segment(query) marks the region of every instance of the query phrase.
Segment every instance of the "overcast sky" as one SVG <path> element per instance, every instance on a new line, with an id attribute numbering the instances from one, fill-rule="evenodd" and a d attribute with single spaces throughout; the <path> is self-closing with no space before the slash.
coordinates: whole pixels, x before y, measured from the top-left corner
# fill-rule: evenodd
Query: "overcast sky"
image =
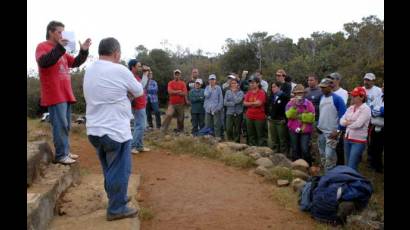
<path id="1" fill-rule="evenodd" d="M 37 69 L 35 58 L 35 49 L 38 43 L 45 40 L 46 26 L 52 20 L 57 20 L 65 23 L 65 30 L 74 32 L 77 39 L 83 41 L 88 37 L 92 38 L 93 43 L 90 49 L 90 55 L 97 56 L 98 42 L 103 38 L 112 36 L 118 39 L 122 48 L 122 58 L 127 60 L 135 55 L 135 47 L 142 44 L 149 49 L 162 48 L 161 42 L 167 39 L 170 44 L 168 48 L 175 50 L 177 45 L 190 48 L 191 53 L 201 48 L 204 53 L 208 52 L 216 54 L 222 52 L 221 48 L 228 37 L 235 40 L 244 39 L 252 32 L 265 31 L 271 35 L 279 33 L 291 38 L 296 42 L 301 37 L 308 37 L 315 31 L 335 32 L 343 30 L 343 24 L 354 21 L 360 22 L 363 17 L 375 15 L 384 21 L 384 0 L 378 0 L 251 0 L 115 0 L 83 1 L 75 0 L 66 1 L 56 0 L 43 0 L 39 1 L 27 1 L 27 68 Z"/>

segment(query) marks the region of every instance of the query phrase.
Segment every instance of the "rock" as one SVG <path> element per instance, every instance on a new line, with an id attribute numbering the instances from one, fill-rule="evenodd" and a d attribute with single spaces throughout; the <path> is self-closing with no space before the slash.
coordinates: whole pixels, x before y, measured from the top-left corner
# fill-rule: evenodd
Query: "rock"
<path id="1" fill-rule="evenodd" d="M 224 142 L 226 146 L 227 146 L 233 151 L 241 151 L 249 147 L 248 145 L 234 142 Z"/>
<path id="2" fill-rule="evenodd" d="M 269 173 L 268 169 L 263 166 L 258 166 L 255 171 L 256 174 L 263 176 L 267 176 Z"/>
<path id="3" fill-rule="evenodd" d="M 301 191 L 304 186 L 306 183 L 307 182 L 299 178 L 295 178 L 297 179 L 293 179 L 293 182 L 292 180 L 291 185 L 294 191 L 297 192 Z"/>
<path id="4" fill-rule="evenodd" d="M 307 173 L 309 169 L 309 165 L 306 161 L 302 159 L 299 159 L 291 163 L 292 169 L 296 169 Z"/>
<path id="5" fill-rule="evenodd" d="M 292 168 L 291 167 L 292 162 L 284 155 L 282 154 L 273 154 L 270 158 L 274 166 L 280 166 L 288 168 Z"/>
<path id="6" fill-rule="evenodd" d="M 257 160 L 262 157 L 259 153 L 253 153 L 249 155 L 251 157 L 256 160 Z"/>
<path id="7" fill-rule="evenodd" d="M 277 186 L 281 187 L 286 186 L 290 185 L 289 184 L 289 181 L 288 180 L 284 180 L 281 179 L 277 180 Z"/>
<path id="8" fill-rule="evenodd" d="M 260 166 L 264 166 L 266 168 L 272 167 L 273 165 L 272 161 L 269 158 L 263 157 L 261 159 L 260 157 L 257 161 L 256 159 L 256 164 Z"/>
<path id="9" fill-rule="evenodd" d="M 244 151 L 245 154 L 248 155 L 255 153 L 259 153 L 262 157 L 268 157 L 272 155 L 273 154 L 273 150 L 267 147 L 264 147 L 253 146 L 246 148 Z"/>
<path id="10" fill-rule="evenodd" d="M 298 170 L 292 169 L 292 174 L 294 178 L 299 178 L 303 180 L 307 180 L 309 177 L 309 175 L 302 171 Z"/>

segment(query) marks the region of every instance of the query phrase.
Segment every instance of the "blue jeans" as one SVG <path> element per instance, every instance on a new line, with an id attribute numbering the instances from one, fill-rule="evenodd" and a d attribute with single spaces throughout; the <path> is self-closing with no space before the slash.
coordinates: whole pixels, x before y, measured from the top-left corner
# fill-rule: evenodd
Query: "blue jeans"
<path id="1" fill-rule="evenodd" d="M 139 150 L 143 149 L 143 140 L 144 132 L 146 125 L 145 126 L 146 118 L 146 114 L 145 107 L 144 109 L 136 110 L 133 109 L 134 120 L 134 124 L 133 139 L 131 145 L 132 148 L 137 148 L 135 149 Z"/>
<path id="2" fill-rule="evenodd" d="M 50 121 L 52 126 L 53 140 L 55 148 L 55 160 L 57 161 L 62 159 L 67 156 L 68 156 L 70 147 L 69 138 L 69 134 L 71 122 L 71 105 L 66 102 L 47 107 L 50 114 Z"/>
<path id="3" fill-rule="evenodd" d="M 294 161 L 301 158 L 305 160 L 310 166 L 312 162 L 312 160 L 311 155 L 309 151 L 309 143 L 311 138 L 311 134 L 309 133 L 304 134 L 300 133 L 295 133 L 289 130 L 290 140 L 292 152 L 292 160 Z"/>
<path id="4" fill-rule="evenodd" d="M 112 215 L 124 213 L 128 211 L 127 202 L 127 196 L 128 182 L 131 171 L 131 157 L 130 140 L 122 143 L 117 142 L 105 135 L 101 137 L 89 135 L 88 138 L 91 144 L 95 147 L 103 170 L 104 180 L 104 187 L 109 201 L 107 211 L 107 213 Z"/>
<path id="5" fill-rule="evenodd" d="M 336 147 L 331 146 L 329 142 L 329 137 L 328 139 L 329 134 L 325 133 L 323 133 L 318 135 L 318 147 L 321 158 L 321 162 L 324 167 L 325 171 L 325 172 L 330 169 L 336 166 L 337 158 L 336 151 Z"/>
<path id="6" fill-rule="evenodd" d="M 358 171 L 358 166 L 361 161 L 361 158 L 364 151 L 366 145 L 363 143 L 358 143 L 352 142 L 348 140 L 345 140 L 344 145 L 344 149 L 345 155 L 346 165 Z"/>

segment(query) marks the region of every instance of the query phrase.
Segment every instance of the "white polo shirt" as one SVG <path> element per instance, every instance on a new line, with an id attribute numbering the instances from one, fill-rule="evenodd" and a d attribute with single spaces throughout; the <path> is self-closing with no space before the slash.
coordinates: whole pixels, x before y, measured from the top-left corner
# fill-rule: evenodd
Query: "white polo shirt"
<path id="1" fill-rule="evenodd" d="M 138 82 L 130 71 L 125 66 L 108 61 L 102 60 L 98 60 L 87 68 L 85 72 L 83 88 L 86 105 L 86 121 L 87 135 L 99 136 L 100 137 L 106 135 L 113 140 L 122 143 L 132 139 L 130 121 L 133 116 L 131 112 L 131 103 L 127 96 L 128 92 L 137 97 L 143 95 L 143 89 L 141 83 Z"/>
<path id="2" fill-rule="evenodd" d="M 344 89 L 340 87 L 338 87 L 340 88 L 332 93 L 334 93 L 342 98 L 345 104 L 346 105 L 347 105 L 348 97 L 348 92 Z"/>

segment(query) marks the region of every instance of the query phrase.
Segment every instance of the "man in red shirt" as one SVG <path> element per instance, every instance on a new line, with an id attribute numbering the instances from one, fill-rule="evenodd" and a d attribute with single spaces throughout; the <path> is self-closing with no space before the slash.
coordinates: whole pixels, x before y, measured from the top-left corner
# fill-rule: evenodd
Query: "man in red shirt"
<path id="1" fill-rule="evenodd" d="M 53 135 L 53 140 L 55 148 L 55 161 L 64 164 L 71 164 L 76 162 L 75 159 L 79 156 L 70 153 L 69 133 L 71 121 L 71 104 L 76 102 L 71 85 L 71 78 L 69 68 L 73 68 L 78 67 L 86 61 L 88 54 L 88 50 L 91 44 L 91 39 L 88 38 L 82 45 L 80 42 L 80 52 L 75 58 L 67 53 L 64 47 L 68 44 L 68 40 L 61 37 L 64 30 L 64 24 L 56 21 L 51 21 L 47 27 L 46 40 L 38 45 L 36 49 L 35 55 L 39 70 L 41 89 L 41 106 L 48 107 Z"/>
<path id="2" fill-rule="evenodd" d="M 144 132 L 146 125 L 146 106 L 147 102 L 146 95 L 146 87 L 147 86 L 143 85 L 144 89 L 144 93 L 142 96 L 138 97 L 133 100 L 132 110 L 134 117 L 134 122 L 133 139 L 131 143 L 131 151 L 133 154 L 137 154 L 141 152 L 146 152 L 151 150 L 143 146 L 143 140 Z M 138 73 L 142 69 L 143 74 L 148 75 L 148 66 L 144 65 L 143 69 L 140 62 L 136 59 L 131 59 L 128 63 L 128 67 L 135 77 L 141 84 L 142 80 Z"/>
<path id="3" fill-rule="evenodd" d="M 174 72 L 174 80 L 170 81 L 168 84 L 169 103 L 168 108 L 166 112 L 166 116 L 163 123 L 163 132 L 166 133 L 173 116 L 176 114 L 177 118 L 177 127 L 176 132 L 183 132 L 184 128 L 184 105 L 186 104 L 187 88 L 185 82 L 181 78 L 181 72 L 178 68 Z"/>

